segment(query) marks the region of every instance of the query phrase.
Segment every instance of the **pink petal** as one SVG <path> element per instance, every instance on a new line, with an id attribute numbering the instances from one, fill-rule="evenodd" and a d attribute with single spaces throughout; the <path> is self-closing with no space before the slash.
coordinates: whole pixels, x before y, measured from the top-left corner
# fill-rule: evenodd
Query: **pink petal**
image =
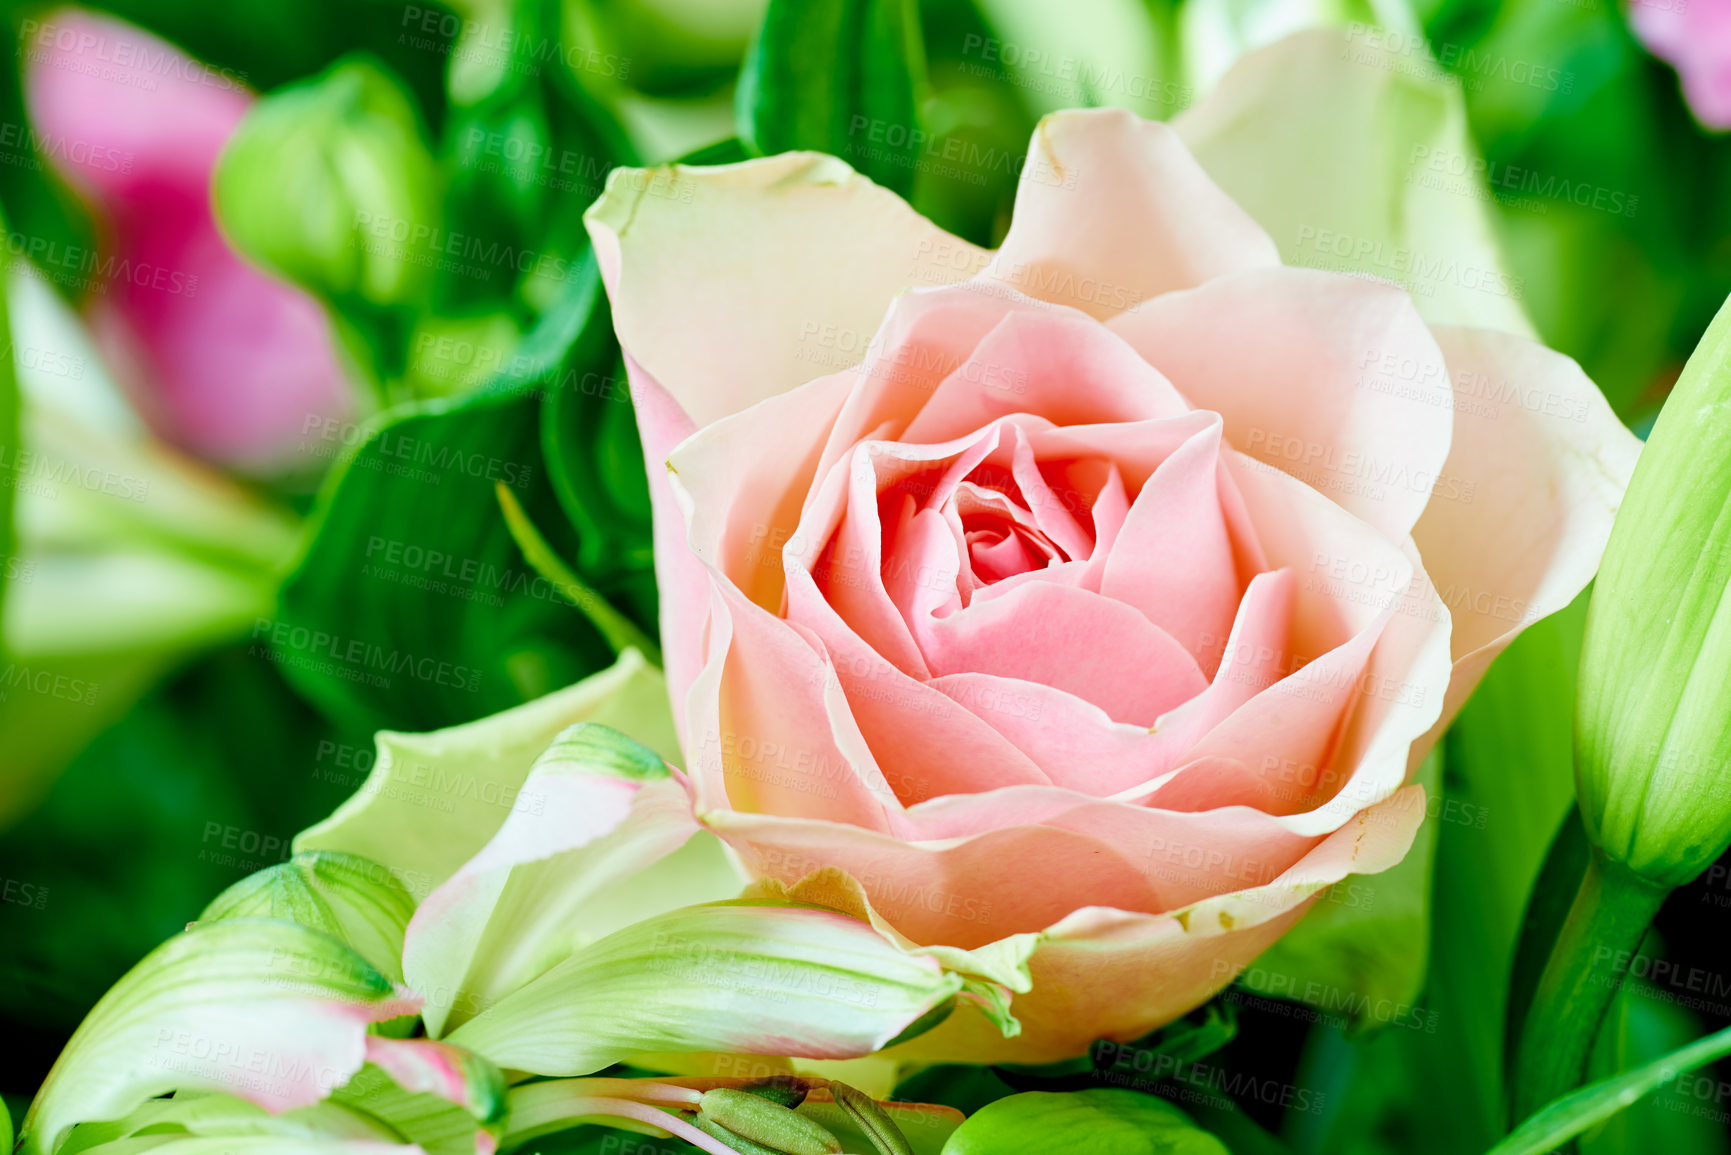
<path id="1" fill-rule="evenodd" d="M 690 741 L 685 699 L 703 664 L 702 637 L 711 606 L 706 560 L 762 605 L 780 607 L 783 551 L 795 537 L 800 501 L 814 474 L 816 450 L 850 386 L 851 373 L 825 378 L 771 400 L 754 418 L 719 421 L 694 437 L 691 421 L 661 384 L 628 355 L 639 430 L 644 446 L 653 506 L 655 558 L 668 683 L 682 737 Z M 761 453 L 765 429 L 773 430 L 783 452 Z M 760 508 L 764 515 L 747 524 L 734 515 L 735 508 Z M 689 489 L 676 480 L 682 468 L 705 482 Z"/>
<path id="2" fill-rule="evenodd" d="M 307 428 L 349 415 L 354 403 L 322 309 L 299 291 L 263 275 L 241 260 L 222 238 L 210 211 L 208 185 L 216 156 L 252 99 L 238 77 L 189 59 L 165 42 L 121 21 L 68 8 L 53 14 L 28 35 L 26 88 L 33 125 L 42 132 L 50 163 L 92 201 L 107 237 L 88 277 L 93 327 L 119 380 L 160 434 L 206 458 L 246 469 L 278 470 L 296 461 Z"/>
<path id="3" fill-rule="evenodd" d="M 1104 566 L 1099 593 L 1138 610 L 1192 654 L 1200 655 L 1230 631 L 1242 590 L 1253 574 L 1240 565 L 1238 542 L 1255 540 L 1238 503 L 1222 497 L 1233 485 L 1220 463 L 1221 428 L 1213 422 L 1176 449 L 1145 483 L 1135 499 Z"/>
<path id="4" fill-rule="evenodd" d="M 686 747 L 699 817 L 720 807 L 888 828 L 891 810 L 900 808 L 848 709 L 833 668 L 816 636 L 751 603 L 729 582 L 712 574 L 712 599 L 704 667 L 693 687 Z"/>
<path id="5" fill-rule="evenodd" d="M 1170 417 L 1187 412 L 1189 407 L 1166 379 L 1117 336 L 1082 314 L 1051 307 L 1010 312 L 980 341 L 964 362 L 942 379 L 928 401 L 898 438 L 910 442 L 941 442 L 963 436 L 1002 417 L 1022 413 L 1036 414 L 1059 426 L 1112 423 Z"/>
<path id="6" fill-rule="evenodd" d="M 1102 709 L 1115 721 L 1148 727 L 1163 713 L 1201 692 L 1207 681 L 1186 648 L 1129 604 L 1082 589 L 1033 580 L 1001 597 L 978 601 L 972 606 L 928 623 L 921 639 L 928 664 L 934 675 L 982 674 L 1030 682 L 1068 692 Z"/>
<path id="7" fill-rule="evenodd" d="M 659 599 L 659 628 L 663 659 L 676 727 L 683 741 L 688 731 L 683 699 L 702 665 L 701 640 L 708 609 L 708 581 L 706 571 L 688 542 L 688 527 L 674 491 L 667 462 L 672 449 L 695 431 L 694 423 L 665 389 L 627 351 L 624 356 L 644 459 L 652 510 L 652 544 Z"/>
<path id="8" fill-rule="evenodd" d="M 1012 786 L 987 793 L 937 798 L 910 809 L 896 833 L 733 810 L 704 813 L 701 820 L 740 852 L 748 870 L 789 883 L 825 866 L 841 867 L 861 882 L 875 906 L 896 929 L 918 943 L 976 947 L 1011 934 L 1039 930 L 1085 905 L 1100 905 L 1150 913 L 1174 909 L 1197 899 L 1267 883 L 1303 857 L 1318 840 L 1315 834 L 1293 832 L 1290 821 L 1239 807 L 1187 814 L 1097 799 L 1051 786 Z"/>
<path id="9" fill-rule="evenodd" d="M 1030 961 L 1032 989 L 1015 996 L 1010 1007 L 1024 1028 L 1018 1038 L 1006 1039 L 981 1015 L 961 1010 L 936 1029 L 892 1052 L 913 1061 L 1041 1063 L 1081 1054 L 1097 1037 L 1128 1041 L 1197 1007 L 1232 981 L 1242 969 L 1301 917 L 1324 888 L 1352 874 L 1378 873 L 1403 859 L 1425 811 L 1422 788 L 1412 787 L 1323 840 L 1277 878 L 1255 888 L 1203 900 L 1178 913 L 1147 915 L 1096 905 L 1077 911 L 1046 930 Z"/>
<path id="10" fill-rule="evenodd" d="M 1447 457 L 1452 423 L 1447 367 L 1433 337 L 1405 292 L 1392 284 L 1309 270 L 1283 268 L 1253 271 L 1152 301 L 1110 323 L 1198 406 L 1222 414 L 1228 439 L 1236 448 L 1304 480 L 1353 513 L 1397 539 L 1405 537 L 1421 514 Z"/>
<path id="11" fill-rule="evenodd" d="M 951 793 L 970 793 L 1018 783 L 1043 784 L 1049 779 L 1004 737 L 929 684 L 898 669 L 850 629 L 805 573 L 790 573 L 788 619 L 812 631 L 830 653 L 836 680 L 845 697 L 847 708 L 897 799 L 907 805 Z"/>

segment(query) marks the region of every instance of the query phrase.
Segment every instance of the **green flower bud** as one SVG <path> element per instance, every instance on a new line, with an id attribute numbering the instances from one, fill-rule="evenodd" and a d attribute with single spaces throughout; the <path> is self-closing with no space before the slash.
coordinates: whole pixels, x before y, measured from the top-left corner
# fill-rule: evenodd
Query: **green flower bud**
<path id="1" fill-rule="evenodd" d="M 1722 308 L 1687 364 L 1648 440 L 1611 533 L 1591 603 L 1580 673 L 1576 736 L 1577 786 L 1586 830 L 1603 853 L 1650 883 L 1670 888 L 1684 884 L 1709 866 L 1731 843 L 1731 495 L 1731 306 Z"/>
<path id="2" fill-rule="evenodd" d="M 769 1150 L 787 1155 L 840 1155 L 843 1147 L 833 1134 L 814 1121 L 764 1097 L 741 1090 L 721 1088 L 707 1091 L 699 1102 L 699 1125 L 706 1120 L 739 1137 Z"/>
<path id="3" fill-rule="evenodd" d="M 435 164 L 424 140 L 412 99 L 399 81 L 372 60 L 347 57 L 316 78 L 287 87 L 261 100 L 251 109 L 219 157 L 214 177 L 214 200 L 219 220 L 232 243 L 253 260 L 327 298 L 359 297 L 377 305 L 399 304 L 415 295 L 434 262 L 425 258 L 438 231 L 439 199 Z"/>

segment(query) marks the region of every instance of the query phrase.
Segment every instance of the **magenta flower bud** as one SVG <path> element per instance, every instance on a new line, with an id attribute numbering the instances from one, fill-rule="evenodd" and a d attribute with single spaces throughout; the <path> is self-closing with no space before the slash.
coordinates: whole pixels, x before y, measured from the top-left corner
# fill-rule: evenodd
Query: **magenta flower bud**
<path id="1" fill-rule="evenodd" d="M 45 245 L 30 253 L 47 275 L 82 298 L 105 355 L 135 403 L 162 436 L 209 460 L 250 471 L 269 471 L 287 466 L 308 423 L 349 416 L 354 402 L 322 309 L 311 298 L 247 265 L 219 234 L 210 206 L 210 175 L 216 156 L 253 99 L 241 75 L 186 58 L 148 33 L 113 19 L 66 8 L 26 29 L 27 99 L 34 128 L 68 147 L 47 149 L 48 160 L 92 206 L 102 239 L 95 254 L 58 253 Z M 101 68 L 86 67 L 79 57 L 101 53 Z"/>

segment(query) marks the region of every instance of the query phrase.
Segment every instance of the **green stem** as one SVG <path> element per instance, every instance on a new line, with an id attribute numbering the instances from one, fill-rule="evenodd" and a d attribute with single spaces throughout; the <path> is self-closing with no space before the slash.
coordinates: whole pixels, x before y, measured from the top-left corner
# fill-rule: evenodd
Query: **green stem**
<path id="1" fill-rule="evenodd" d="M 1513 1118 L 1517 1123 L 1583 1083 L 1592 1048 L 1607 1010 L 1640 943 L 1669 890 L 1641 878 L 1594 847 L 1575 898 L 1537 986 L 1521 1042 L 1512 1095 Z"/>
<path id="2" fill-rule="evenodd" d="M 501 481 L 495 484 L 496 494 L 510 533 L 531 566 L 580 610 L 598 630 L 616 655 L 628 648 L 636 648 L 653 664 L 661 666 L 662 658 L 659 648 L 639 627 L 569 569 L 535 527 L 505 483 Z"/>

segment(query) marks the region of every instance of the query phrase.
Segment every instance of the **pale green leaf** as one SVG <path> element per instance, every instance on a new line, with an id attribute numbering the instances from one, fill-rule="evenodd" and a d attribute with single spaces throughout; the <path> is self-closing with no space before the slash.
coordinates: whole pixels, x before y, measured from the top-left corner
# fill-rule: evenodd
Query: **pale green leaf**
<path id="1" fill-rule="evenodd" d="M 369 1024 L 414 1011 L 414 1002 L 344 943 L 291 921 L 234 919 L 193 927 L 154 950 L 105 994 L 74 1034 L 50 1072 L 23 1123 L 21 1155 L 52 1155 L 73 1124 L 121 1117 L 151 1097 L 179 1089 L 225 1091 L 277 1111 L 319 1102 L 361 1067 Z"/>
<path id="2" fill-rule="evenodd" d="M 508 1068 L 550 1075 L 586 1074 L 634 1054 L 713 1051 L 829 1058 L 854 1057 L 879 1049 L 962 989 L 962 980 L 929 957 L 905 951 L 863 921 L 831 910 L 785 904 L 729 902 L 684 908 L 635 923 L 587 947 L 452 1032 L 450 1039 Z"/>
<path id="3" fill-rule="evenodd" d="M 1125 108 L 1145 118 L 1165 120 L 1191 101 L 1191 91 L 1177 71 L 1176 39 L 1157 17 L 1168 5 L 1162 0 L 1075 0 L 1061 5 L 1020 3 L 1015 0 L 981 0 L 979 7 L 995 36 L 965 38 L 960 46 L 965 76 L 1002 77 L 1036 117 L 1065 108 L 1104 106 Z"/>
<path id="4" fill-rule="evenodd" d="M 273 605 L 280 567 L 295 548 L 295 520 L 261 503 L 218 474 L 187 460 L 152 438 L 108 373 L 83 322 L 28 263 L 18 259 L 7 272 L 6 312 L 17 362 L 16 397 L 8 379 L 0 392 L 1 426 L 15 429 L 0 447 L 0 505 L 16 506 L 15 540 L 0 546 L 0 579 L 6 587 L 0 633 L 0 746 L 6 750 L 6 789 L 0 789 L 0 826 L 37 801 L 61 768 L 97 733 L 117 720 L 162 672 L 198 648 L 242 638 Z"/>
<path id="5" fill-rule="evenodd" d="M 403 962 L 412 986 L 427 998 L 423 1015 L 430 1035 L 441 1036 L 524 985 L 581 948 L 633 922 L 679 907 L 735 896 L 743 883 L 712 835 L 699 831 L 684 791 L 658 755 L 616 731 L 593 723 L 580 723 L 561 734 L 536 761 L 505 824 L 484 849 L 426 901 L 408 939 Z"/>
<path id="6" fill-rule="evenodd" d="M 580 721 L 594 721 L 622 731 L 665 757 L 677 757 L 678 745 L 662 675 L 635 651 L 626 651 L 613 666 L 567 688 L 482 720 L 428 733 L 379 733 L 376 759 L 366 783 L 329 818 L 297 836 L 295 851 L 339 850 L 369 858 L 389 868 L 417 900 L 423 899 L 489 842 L 511 814 L 534 761 L 560 731 Z"/>
<path id="7" fill-rule="evenodd" d="M 377 863 L 354 855 L 326 851 L 298 854 L 288 861 L 255 873 L 226 890 L 208 905 L 199 920 L 205 923 L 234 918 L 282 918 L 323 932 L 348 944 L 391 981 L 401 983 L 404 932 L 414 911 L 414 900 L 390 871 Z"/>
<path id="8" fill-rule="evenodd" d="M 179 1092 L 171 1099 L 152 1099 L 116 1121 L 78 1124 L 60 1148 L 58 1155 L 107 1155 L 111 1143 L 142 1135 L 239 1136 L 395 1142 L 399 1136 L 375 1119 L 330 1100 L 277 1114 L 232 1095 Z"/>
<path id="9" fill-rule="evenodd" d="M 1419 26 L 1405 0 L 1185 0 L 1179 14 L 1185 75 L 1190 84 L 1202 92 L 1209 90 L 1240 56 L 1304 29 L 1324 25 L 1375 24 L 1413 37 L 1420 34 Z"/>

